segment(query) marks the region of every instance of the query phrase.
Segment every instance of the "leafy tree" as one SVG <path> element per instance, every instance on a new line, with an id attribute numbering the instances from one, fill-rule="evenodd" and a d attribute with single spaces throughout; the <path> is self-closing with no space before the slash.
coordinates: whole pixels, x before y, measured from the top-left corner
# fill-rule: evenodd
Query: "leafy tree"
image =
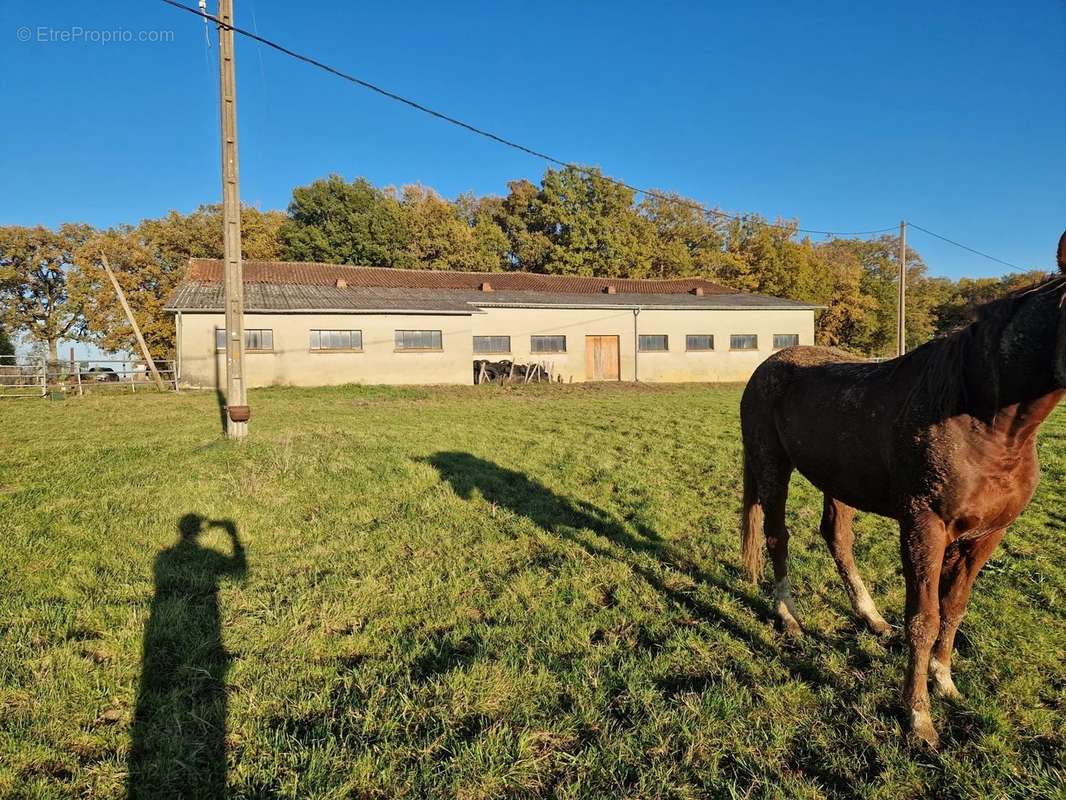
<path id="1" fill-rule="evenodd" d="M 2 324 L 0 324 L 0 357 L 9 357 L 14 355 L 15 351 L 14 345 Z"/>
<path id="2" fill-rule="evenodd" d="M 432 190 L 420 185 L 408 185 L 402 189 L 402 205 L 408 240 L 407 251 L 412 263 L 428 269 L 453 270 L 494 271 L 502 269 L 507 247 L 506 238 L 500 229 L 472 198 L 465 198 L 454 204 L 443 199 Z"/>
<path id="3" fill-rule="evenodd" d="M 470 193 L 458 197 L 455 203 L 456 209 L 460 216 L 472 229 L 475 245 L 476 269 L 483 271 L 501 271 L 511 267 L 508 238 L 496 220 L 502 201 L 499 197 L 490 196 L 478 198 Z"/>
<path id="4" fill-rule="evenodd" d="M 184 260 L 161 257 L 151 240 L 143 236 L 143 224 L 137 228 L 121 226 L 95 234 L 79 248 L 74 257 L 77 268 L 70 275 L 70 291 L 79 301 L 85 320 L 86 337 L 106 351 L 138 352 L 135 336 L 102 265 L 101 254 L 106 255 L 153 357 L 162 360 L 172 355 L 174 343 L 174 329 L 172 317 L 163 309 L 166 299 L 185 273 Z"/>
<path id="5" fill-rule="evenodd" d="M 828 303 L 832 294 L 834 277 L 823 261 L 821 251 L 808 239 L 795 242 L 796 223 L 777 223 L 771 226 L 757 214 L 728 221 L 725 227 L 725 256 L 718 273 L 725 283 L 741 290 L 818 303 Z"/>
<path id="6" fill-rule="evenodd" d="M 61 339 L 79 339 L 84 333 L 84 323 L 78 298 L 71 296 L 68 289 L 68 271 L 73 261 L 73 254 L 92 234 L 91 226 L 82 224 L 64 224 L 55 232 L 44 227 L 0 226 L 0 320 L 8 329 L 24 333 L 30 340 L 45 343 L 50 361 L 58 361 L 58 346 Z"/>
<path id="7" fill-rule="evenodd" d="M 824 301 L 828 308 L 819 315 L 816 333 L 817 343 L 862 352 L 872 336 L 875 299 L 862 291 L 863 266 L 857 254 L 848 242 L 835 240 L 818 246 L 820 261 L 830 276 L 832 285 L 827 297 Z"/>
<path id="8" fill-rule="evenodd" d="M 286 220 L 279 231 L 282 257 L 286 259 L 391 267 L 414 266 L 409 250 L 409 237 L 405 224 L 403 208 L 393 193 L 379 190 L 362 177 L 350 183 L 337 174 L 294 189 Z"/>
<path id="9" fill-rule="evenodd" d="M 858 261 L 861 267 L 860 291 L 872 300 L 865 336 L 849 344 L 852 348 L 871 355 L 890 356 L 896 353 L 897 311 L 898 307 L 899 241 L 897 236 L 884 235 L 871 240 L 843 239 L 834 241 L 834 247 L 848 249 Z M 908 288 L 906 317 L 908 350 L 930 339 L 936 331 L 935 307 L 942 290 L 941 283 L 929 280 L 924 259 L 909 246 L 907 252 L 907 272 Z"/>
<path id="10" fill-rule="evenodd" d="M 658 278 L 698 276 L 714 280 L 725 263 L 723 255 L 724 235 L 721 224 L 715 215 L 701 211 L 684 198 L 674 193 L 658 192 L 644 198 L 639 205 L 639 213 L 653 225 L 655 237 L 651 255 L 651 274 Z"/>
<path id="11" fill-rule="evenodd" d="M 123 225 L 95 234 L 75 252 L 76 269 L 70 273 L 71 294 L 76 297 L 84 315 L 85 336 L 105 350 L 136 352 L 135 337 L 101 264 L 101 253 L 106 254 L 154 359 L 165 359 L 172 355 L 174 344 L 173 317 L 164 310 L 166 300 L 185 274 L 188 261 L 191 257 L 223 258 L 223 238 L 221 205 L 201 205 L 188 215 L 172 211 L 162 218 L 144 220 L 135 227 Z M 261 212 L 251 207 L 243 207 L 241 214 L 243 258 L 275 260 L 279 253 L 278 231 L 285 220 L 284 214 L 276 211 Z"/>
<path id="12" fill-rule="evenodd" d="M 223 233 L 222 208 L 220 204 L 203 204 L 187 215 L 173 210 L 161 218 L 143 220 L 136 228 L 139 237 L 150 243 L 157 257 L 184 268 L 189 258 L 223 258 Z M 278 211 L 262 212 L 250 206 L 243 206 L 241 211 L 242 257 L 249 259 L 275 260 L 281 257 L 280 229 L 286 220 L 285 213 Z"/>
<path id="13" fill-rule="evenodd" d="M 491 207 L 491 215 L 508 240 L 510 268 L 517 270 L 532 272 L 545 272 L 549 252 L 553 244 L 545 232 L 531 228 L 530 223 L 536 216 L 540 204 L 539 191 L 534 184 L 526 180 L 519 180 L 508 183 L 509 194 Z"/>
<path id="14" fill-rule="evenodd" d="M 934 310 L 937 334 L 948 333 L 972 322 L 976 316 L 976 309 L 981 305 L 1003 296 L 1011 292 L 1036 283 L 1049 277 L 1048 273 L 1038 270 L 1023 273 L 1013 273 L 997 278 L 962 278 L 956 283 L 945 287 L 940 301 Z"/>
<path id="15" fill-rule="evenodd" d="M 559 170 L 549 168 L 543 177 L 536 201 L 529 206 L 528 230 L 543 235 L 551 243 L 540 266 L 546 273 L 621 277 L 646 277 L 652 273 L 652 254 L 654 247 L 654 225 L 635 210 L 633 191 L 607 180 L 598 169 L 580 170 L 574 167 L 565 167 Z"/>

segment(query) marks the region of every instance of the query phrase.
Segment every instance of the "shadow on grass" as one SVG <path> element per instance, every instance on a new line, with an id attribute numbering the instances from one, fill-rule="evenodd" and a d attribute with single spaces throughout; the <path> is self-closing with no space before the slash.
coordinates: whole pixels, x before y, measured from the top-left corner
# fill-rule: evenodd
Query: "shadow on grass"
<path id="1" fill-rule="evenodd" d="M 653 531 L 636 525 L 633 533 L 606 512 L 587 503 L 571 501 L 524 474 L 464 452 L 440 452 L 421 460 L 433 466 L 460 498 L 471 499 L 477 492 L 487 501 L 525 517 L 544 530 L 571 541 L 595 557 L 620 560 L 664 598 L 694 618 L 714 626 L 746 645 L 757 659 L 781 664 L 793 677 L 808 684 L 831 688 L 842 706 L 849 707 L 859 702 L 866 689 L 860 681 L 836 676 L 818 664 L 826 648 L 842 653 L 850 667 L 864 669 L 871 666 L 870 659 L 852 638 L 829 639 L 809 630 L 803 644 L 786 639 L 768 640 L 765 633 L 777 620 L 768 601 L 744 589 L 738 569 L 722 562 L 715 574 L 702 570 Z M 667 675 L 656 682 L 666 697 L 688 692 L 702 693 L 721 683 L 722 675 L 716 671 L 706 674 Z M 792 766 L 843 792 L 850 789 L 849 776 L 817 764 L 818 758 L 803 760 L 798 755 Z M 732 672 L 735 679 L 759 693 L 765 679 L 761 670 L 736 659 Z M 727 598 L 726 606 L 707 599 L 702 590 L 711 586 Z M 600 545 L 579 533 L 584 528 L 622 548 Z M 892 704 L 878 704 L 876 712 L 888 718 L 898 712 Z M 868 764 L 863 774 L 871 779 L 881 770 L 877 764 Z M 727 608 L 731 603 L 749 610 L 755 620 Z M 670 573 L 684 575 L 695 585 L 691 589 L 673 578 Z M 638 639 L 638 646 L 655 647 L 656 641 L 642 642 Z"/>
<path id="2" fill-rule="evenodd" d="M 242 579 L 247 570 L 246 556 L 234 523 L 228 520 L 207 520 L 196 514 L 185 514 L 179 521 L 177 542 L 158 553 L 154 566 L 155 592 L 143 637 L 142 670 L 132 728 L 132 744 L 128 762 L 127 797 L 134 798 L 193 797 L 225 797 L 227 793 L 225 744 L 227 697 L 225 680 L 231 658 L 222 645 L 218 595 L 220 578 Z M 198 538 L 210 528 L 220 528 L 229 536 L 232 552 L 229 556 L 203 546 Z"/>
<path id="3" fill-rule="evenodd" d="M 823 671 L 808 659 L 791 656 L 789 648 L 780 648 L 767 643 L 756 626 L 749 625 L 687 591 L 673 586 L 661 567 L 687 576 L 698 587 L 713 586 L 750 611 L 764 625 L 777 622 L 769 602 L 737 588 L 733 580 L 700 570 L 653 531 L 639 524 L 635 525 L 636 535 L 604 511 L 582 501 L 573 502 L 525 475 L 464 452 L 439 452 L 425 459 L 461 498 L 470 499 L 476 490 L 488 501 L 529 519 L 542 529 L 576 543 L 593 556 L 620 560 L 663 596 L 695 617 L 711 622 L 762 655 L 780 658 L 794 675 L 811 683 L 824 684 L 828 680 Z M 575 534 L 582 529 L 587 529 L 621 546 L 633 556 L 648 555 L 658 563 L 658 569 L 641 558 L 620 557 L 616 549 L 597 545 Z M 737 572 L 728 565 L 722 565 L 727 576 Z M 807 638 L 826 642 L 819 634 L 813 632 Z M 849 651 L 849 660 L 859 654 Z"/>
<path id="4" fill-rule="evenodd" d="M 222 387 L 221 379 L 222 380 L 218 354 L 214 353 L 215 392 L 220 418 L 220 425 L 222 433 L 225 434 L 227 430 L 227 418 L 226 397 Z"/>

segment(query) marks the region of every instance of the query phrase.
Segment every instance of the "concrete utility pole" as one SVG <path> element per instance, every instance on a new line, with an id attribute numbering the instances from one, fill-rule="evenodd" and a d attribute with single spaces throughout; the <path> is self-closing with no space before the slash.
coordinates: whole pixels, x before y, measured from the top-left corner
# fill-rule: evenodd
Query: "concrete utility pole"
<path id="1" fill-rule="evenodd" d="M 900 265 L 899 284 L 898 313 L 897 355 L 901 356 L 906 352 L 905 323 L 906 293 L 906 221 L 900 221 L 899 254 L 898 260 Z"/>
<path id="2" fill-rule="evenodd" d="M 218 26 L 219 38 L 222 162 L 224 264 L 224 302 L 226 333 L 226 369 L 227 437 L 241 440 L 247 435 L 249 414 L 244 376 L 244 354 L 245 348 L 243 319 L 244 303 L 241 252 L 240 206 L 236 109 L 236 92 L 234 38 L 233 30 L 225 26 L 233 24 L 233 0 L 218 0 L 218 16 L 223 24 Z"/>

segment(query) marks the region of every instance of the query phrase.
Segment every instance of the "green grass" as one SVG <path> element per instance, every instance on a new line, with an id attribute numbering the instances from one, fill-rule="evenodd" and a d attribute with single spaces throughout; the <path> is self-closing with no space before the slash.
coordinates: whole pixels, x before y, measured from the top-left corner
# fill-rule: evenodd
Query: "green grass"
<path id="1" fill-rule="evenodd" d="M 253 392 L 252 438 L 240 447 L 223 440 L 214 395 L 91 397 L 63 402 L 7 401 L 0 412 L 0 797 L 224 796 L 306 798 L 703 797 L 1053 797 L 1063 787 L 1066 623 L 1062 612 L 1066 579 L 1066 409 L 1060 409 L 1041 434 L 1044 483 L 979 579 L 954 664 L 963 702 L 933 702 L 942 748 L 931 753 L 902 739 L 897 699 L 907 656 L 898 638 L 885 644 L 858 629 L 817 529 L 820 496 L 796 477 L 789 509 L 794 587 L 809 636 L 793 645 L 769 621 L 768 585 L 750 586 L 738 574 L 739 447 L 737 387 L 528 386 L 457 389 L 276 389 Z M 896 531 L 886 520 L 860 514 L 856 557 L 884 614 L 898 626 L 903 596 Z M 197 541 L 178 542 L 178 525 L 187 513 L 233 525 L 245 555 L 235 556 L 225 524 L 209 527 Z"/>

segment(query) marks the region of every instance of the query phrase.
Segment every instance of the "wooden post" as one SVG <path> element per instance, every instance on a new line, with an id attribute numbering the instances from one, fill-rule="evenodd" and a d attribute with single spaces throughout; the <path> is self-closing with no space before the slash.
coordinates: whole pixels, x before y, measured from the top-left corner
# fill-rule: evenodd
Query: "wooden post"
<path id="1" fill-rule="evenodd" d="M 77 379 L 77 384 L 78 392 L 79 396 L 84 396 L 83 384 L 82 383 L 80 368 L 80 364 L 79 364 L 76 371 Z"/>
<path id="2" fill-rule="evenodd" d="M 133 331 L 144 358 L 160 391 L 165 391 L 162 380 L 156 368 L 141 332 L 122 290 L 111 268 L 109 261 L 105 255 L 101 253 L 102 263 Z M 131 384 L 133 383 L 131 374 Z"/>
<path id="3" fill-rule="evenodd" d="M 180 368 L 182 357 L 182 325 L 183 321 L 181 312 L 179 310 L 175 316 L 175 326 L 176 330 L 175 345 L 175 359 L 172 365 L 176 392 L 180 392 Z"/>
<path id="4" fill-rule="evenodd" d="M 906 351 L 906 330 L 905 321 L 906 299 L 906 221 L 900 221 L 899 248 L 899 262 L 900 266 L 899 283 L 897 333 L 897 355 L 902 356 Z"/>
<path id="5" fill-rule="evenodd" d="M 42 358 L 41 368 L 42 397 L 47 397 L 48 393 L 47 372 L 47 361 Z"/>

